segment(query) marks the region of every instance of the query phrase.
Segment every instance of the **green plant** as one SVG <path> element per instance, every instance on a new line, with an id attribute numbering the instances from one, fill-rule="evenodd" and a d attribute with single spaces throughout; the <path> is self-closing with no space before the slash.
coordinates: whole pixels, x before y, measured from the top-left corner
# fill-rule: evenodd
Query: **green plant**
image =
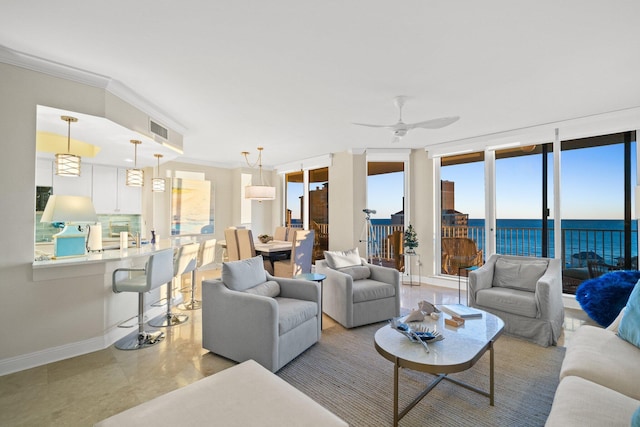
<path id="1" fill-rule="evenodd" d="M 412 253 L 414 249 L 418 247 L 419 243 L 417 237 L 417 235 L 411 224 L 410 224 L 405 231 L 404 236 L 404 247 L 407 248 L 407 252 Z"/>

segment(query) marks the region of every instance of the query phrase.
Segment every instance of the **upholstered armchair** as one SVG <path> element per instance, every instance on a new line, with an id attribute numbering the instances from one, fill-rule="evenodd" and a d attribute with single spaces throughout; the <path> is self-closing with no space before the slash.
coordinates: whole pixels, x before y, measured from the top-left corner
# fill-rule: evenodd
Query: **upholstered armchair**
<path id="1" fill-rule="evenodd" d="M 561 261 L 556 259 L 499 255 L 493 254 L 482 267 L 469 273 L 469 305 L 493 313 L 504 320 L 506 333 L 524 338 L 542 346 L 556 345 L 561 332 L 564 319 L 564 309 L 562 299 Z"/>
<path id="2" fill-rule="evenodd" d="M 203 282 L 202 321 L 203 347 L 219 355 L 238 362 L 252 359 L 273 372 L 277 371 L 320 339 L 321 331 L 320 288 L 319 283 L 308 281 L 274 277 L 265 272 L 261 255 L 250 259 L 223 263 L 221 279 Z"/>
<path id="3" fill-rule="evenodd" d="M 357 249 L 343 252 L 324 251 L 325 259 L 316 261 L 316 273 L 324 274 L 326 278 L 323 284 L 323 311 L 332 318 L 346 328 L 350 328 L 386 320 L 400 315 L 400 274 L 396 269 L 369 264 L 365 260 L 361 259 Z"/>

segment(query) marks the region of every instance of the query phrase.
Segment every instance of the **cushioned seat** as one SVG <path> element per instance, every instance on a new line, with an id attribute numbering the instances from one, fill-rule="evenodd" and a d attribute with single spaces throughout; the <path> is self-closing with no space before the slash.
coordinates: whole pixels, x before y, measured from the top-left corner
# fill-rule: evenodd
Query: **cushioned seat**
<path id="1" fill-rule="evenodd" d="M 390 319 L 400 315 L 400 274 L 396 269 L 369 264 L 364 259 L 360 258 L 357 248 L 349 251 L 324 251 L 325 259 L 316 261 L 316 272 L 326 276 L 323 287 L 323 311 L 332 318 L 346 328 L 351 328 Z"/>
<path id="2" fill-rule="evenodd" d="M 203 304 L 202 323 L 203 347 L 217 354 L 238 362 L 253 359 L 274 373 L 321 338 L 320 285 L 315 282 L 270 276 L 265 270 L 262 257 L 258 256 L 244 260 L 223 263 L 221 279 L 203 282 Z"/>
<path id="3" fill-rule="evenodd" d="M 505 333 L 521 337 L 543 346 L 556 345 L 561 332 L 564 319 L 564 308 L 562 300 L 562 288 L 560 260 L 555 259 L 501 255 L 493 254 L 482 267 L 469 273 L 469 305 L 492 313 L 500 317 L 505 323 Z"/>

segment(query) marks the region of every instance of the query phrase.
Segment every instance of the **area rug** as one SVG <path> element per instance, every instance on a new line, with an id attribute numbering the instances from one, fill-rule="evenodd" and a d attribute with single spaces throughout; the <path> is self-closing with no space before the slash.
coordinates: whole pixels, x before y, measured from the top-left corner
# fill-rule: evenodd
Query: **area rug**
<path id="1" fill-rule="evenodd" d="M 563 347 L 544 348 L 513 337 L 502 335 L 495 343 L 495 406 L 490 406 L 488 398 L 446 381 L 440 383 L 400 421 L 400 426 L 543 426 L 549 413 L 558 381 L 558 375 L 565 352 Z M 337 325 L 323 331 L 321 340 L 278 372 L 279 376 L 354 427 L 365 426 L 388 426 L 393 424 L 393 364 L 378 354 L 374 347 L 373 338 L 376 330 L 386 323 L 381 323 L 348 330 Z M 404 408 L 434 377 L 428 374 L 401 369 L 400 386 L 400 409 Z M 451 376 L 486 390 L 489 386 L 489 354 L 487 353 L 471 369 Z"/>

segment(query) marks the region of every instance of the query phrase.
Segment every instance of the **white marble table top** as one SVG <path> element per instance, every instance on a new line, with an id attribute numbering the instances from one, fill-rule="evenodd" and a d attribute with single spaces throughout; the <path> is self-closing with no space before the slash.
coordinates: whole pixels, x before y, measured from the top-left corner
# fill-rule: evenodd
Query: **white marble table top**
<path id="1" fill-rule="evenodd" d="M 452 317 L 443 312 L 438 320 L 434 320 L 427 316 L 423 322 L 409 322 L 410 327 L 417 329 L 418 325 L 422 325 L 432 330 L 436 330 L 444 336 L 444 340 L 428 343 L 430 352 L 428 354 L 421 344 L 412 342 L 405 336 L 387 325 L 377 331 L 374 339 L 376 348 L 381 355 L 391 361 L 397 357 L 402 361 L 401 365 L 415 369 L 433 373 L 443 373 L 458 372 L 469 368 L 480 358 L 491 342 L 496 340 L 503 331 L 504 323 L 499 317 L 483 311 L 481 318 L 475 318 L 467 319 L 464 325 L 457 327 L 446 325 L 443 319 Z"/>

